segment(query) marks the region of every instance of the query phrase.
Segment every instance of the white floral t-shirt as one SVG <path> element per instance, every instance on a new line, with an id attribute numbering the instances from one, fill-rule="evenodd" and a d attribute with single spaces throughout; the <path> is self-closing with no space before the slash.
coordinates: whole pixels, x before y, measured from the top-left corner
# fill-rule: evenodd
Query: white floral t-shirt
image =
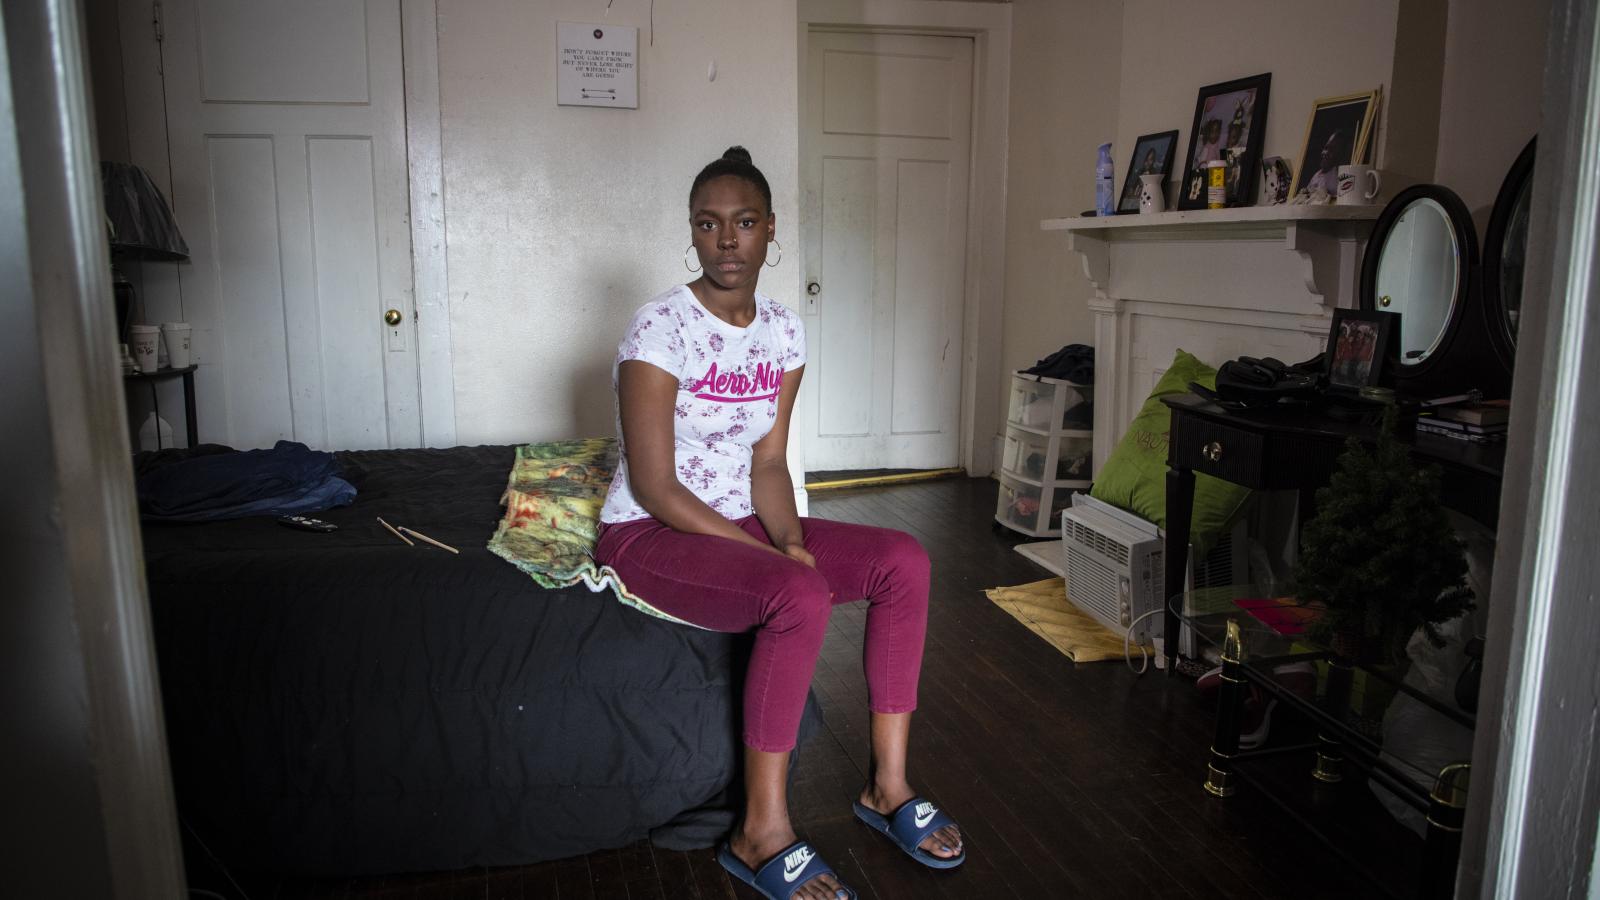
<path id="1" fill-rule="evenodd" d="M 675 405 L 675 460 L 678 479 L 706 504 L 731 520 L 752 515 L 751 464 L 753 445 L 769 433 L 775 421 L 782 375 L 805 364 L 805 336 L 800 316 L 779 303 L 757 292 L 755 318 L 745 329 L 728 324 L 705 309 L 687 286 L 677 285 L 636 311 L 620 344 L 612 372 L 614 392 L 620 363 L 639 359 L 674 375 L 680 383 Z M 625 445 L 600 517 L 603 523 L 621 523 L 649 517 L 630 491 Z M 617 431 L 622 434 L 619 409 Z"/>

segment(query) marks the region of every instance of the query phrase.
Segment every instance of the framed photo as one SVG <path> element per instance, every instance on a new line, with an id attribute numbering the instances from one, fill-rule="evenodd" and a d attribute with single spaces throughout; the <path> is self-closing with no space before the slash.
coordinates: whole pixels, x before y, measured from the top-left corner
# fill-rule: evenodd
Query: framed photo
<path id="1" fill-rule="evenodd" d="M 1330 388 L 1354 392 L 1363 387 L 1379 385 L 1391 375 L 1390 369 L 1394 362 L 1398 313 L 1352 309 L 1334 309 L 1327 351 L 1327 377 Z"/>
<path id="2" fill-rule="evenodd" d="M 1319 190 L 1325 192 L 1330 203 L 1337 194 L 1337 170 L 1339 166 L 1366 162 L 1369 156 L 1372 128 L 1380 98 L 1381 88 L 1366 92 L 1316 100 L 1307 126 L 1306 135 L 1296 172 L 1293 196 L 1309 198 Z"/>
<path id="3" fill-rule="evenodd" d="M 1142 136 L 1137 139 L 1117 207 L 1117 214 L 1138 213 L 1141 187 L 1140 176 L 1147 174 L 1162 174 L 1164 185 L 1171 172 L 1178 135 L 1177 129 L 1165 132 Z"/>
<path id="4" fill-rule="evenodd" d="M 1266 127 L 1266 117 L 1271 75 L 1267 73 L 1204 87 L 1199 90 L 1177 206 L 1180 210 L 1207 209 L 1207 189 L 1203 167 L 1208 161 L 1226 162 L 1226 206 L 1248 206 L 1254 203 L 1258 169 Z"/>

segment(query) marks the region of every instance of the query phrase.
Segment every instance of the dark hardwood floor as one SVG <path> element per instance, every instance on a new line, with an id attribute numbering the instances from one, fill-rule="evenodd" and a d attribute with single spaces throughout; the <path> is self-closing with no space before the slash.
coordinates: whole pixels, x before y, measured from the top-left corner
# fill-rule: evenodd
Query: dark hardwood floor
<path id="1" fill-rule="evenodd" d="M 989 602 L 982 589 L 1036 580 L 1050 575 L 1012 550 L 1021 538 L 991 525 L 997 484 L 988 479 L 955 479 L 881 488 L 815 493 L 812 515 L 903 529 L 919 537 L 933 560 L 932 610 L 909 766 L 914 785 L 959 819 L 970 857 L 960 870 L 937 872 L 920 867 L 850 815 L 867 763 L 865 686 L 859 670 L 864 606 L 842 607 L 834 614 L 814 684 L 828 722 L 825 730 L 802 748 L 790 809 L 796 826 L 864 898 L 1299 898 L 1383 896 L 1299 823 L 1247 784 L 1228 800 L 1216 800 L 1201 789 L 1213 713 L 1188 680 L 1155 672 L 1139 677 L 1118 661 L 1076 666 Z M 191 886 L 230 899 L 329 898 L 644 900 L 651 898 L 755 898 L 757 894 L 731 882 L 709 851 L 669 852 L 642 843 L 585 857 L 513 868 L 314 882 L 219 870 L 198 847 L 188 847 Z M 1349 847 L 1355 863 L 1370 867 L 1407 897 L 1422 842 L 1384 816 L 1361 778 L 1313 790 L 1308 755 L 1262 773 L 1280 778 L 1296 807 L 1310 811 Z M 1274 727 L 1294 737 L 1292 722 Z"/>

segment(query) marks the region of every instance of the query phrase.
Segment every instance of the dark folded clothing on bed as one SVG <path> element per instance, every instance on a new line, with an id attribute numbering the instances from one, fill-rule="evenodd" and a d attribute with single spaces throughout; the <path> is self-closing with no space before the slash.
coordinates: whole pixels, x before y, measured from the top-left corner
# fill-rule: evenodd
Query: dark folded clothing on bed
<path id="1" fill-rule="evenodd" d="M 356 488 L 339 476 L 339 467 L 333 453 L 313 451 L 298 442 L 280 441 L 270 450 L 207 452 L 172 461 L 164 465 L 136 464 L 138 497 L 142 516 L 153 521 L 198 522 L 255 516 L 301 514 L 349 504 L 354 500 Z"/>

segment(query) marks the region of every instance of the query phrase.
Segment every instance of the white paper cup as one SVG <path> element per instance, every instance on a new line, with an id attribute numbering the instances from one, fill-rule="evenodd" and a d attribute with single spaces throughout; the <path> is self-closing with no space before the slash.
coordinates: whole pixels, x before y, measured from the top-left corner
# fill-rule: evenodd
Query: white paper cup
<path id="1" fill-rule="evenodd" d="M 160 329 L 153 325 L 130 325 L 128 329 L 129 347 L 138 370 L 146 373 L 156 371 L 158 367 L 157 356 Z"/>
<path id="2" fill-rule="evenodd" d="M 190 356 L 191 326 L 186 323 L 163 323 L 160 327 L 163 340 L 166 346 L 170 367 L 175 368 L 184 368 L 190 365 Z"/>

